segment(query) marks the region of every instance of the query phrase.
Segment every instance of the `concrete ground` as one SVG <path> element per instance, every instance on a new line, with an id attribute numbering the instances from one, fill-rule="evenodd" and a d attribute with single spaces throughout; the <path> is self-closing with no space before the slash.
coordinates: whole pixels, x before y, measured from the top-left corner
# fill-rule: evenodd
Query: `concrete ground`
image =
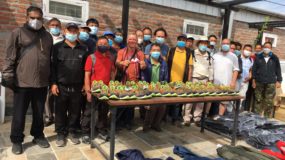
<path id="1" fill-rule="evenodd" d="M 142 132 L 141 121 L 137 119 L 133 130 L 129 131 L 123 130 L 118 132 L 116 136 L 116 149 L 115 153 L 125 149 L 140 149 L 147 158 L 160 158 L 165 159 L 170 156 L 176 160 L 182 159 L 173 154 L 173 145 L 182 145 L 201 156 L 213 157 L 217 157 L 216 149 L 218 144 L 230 144 L 230 140 L 206 130 L 204 134 L 200 133 L 200 128 L 193 125 L 189 127 L 178 128 L 170 124 L 162 124 L 163 132 L 157 133 L 159 132 L 152 131 L 145 133 Z M 11 117 L 6 117 L 6 121 L 4 124 L 0 124 L 0 160 L 90 160 L 104 160 L 103 156 L 99 153 L 97 149 L 90 149 L 90 146 L 85 144 L 73 145 L 68 142 L 66 147 L 60 148 L 55 146 L 56 136 L 54 132 L 54 125 L 45 128 L 44 132 L 52 147 L 45 149 L 43 149 L 33 144 L 32 141 L 33 137 L 29 133 L 32 120 L 30 116 L 27 116 L 26 121 L 26 125 L 24 147 L 24 153 L 20 155 L 13 155 L 11 151 L 10 133 Z M 105 142 L 100 139 L 96 139 L 107 153 L 109 153 L 109 143 Z M 249 146 L 243 141 L 238 141 L 238 144 Z"/>

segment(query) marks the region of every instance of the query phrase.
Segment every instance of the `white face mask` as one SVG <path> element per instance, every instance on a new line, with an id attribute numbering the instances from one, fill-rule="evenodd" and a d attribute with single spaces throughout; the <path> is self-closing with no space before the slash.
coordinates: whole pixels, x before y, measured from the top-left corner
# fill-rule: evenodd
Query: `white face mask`
<path id="1" fill-rule="evenodd" d="M 142 38 L 138 38 L 138 44 L 142 44 L 143 43 L 143 39 Z"/>
<path id="2" fill-rule="evenodd" d="M 264 48 L 263 51 L 265 54 L 269 54 L 271 51 L 272 50 L 268 48 Z"/>
<path id="3" fill-rule="evenodd" d="M 35 30 L 37 30 L 41 29 L 43 25 L 42 21 L 41 21 L 37 19 L 30 19 L 28 25 L 29 23 L 29 26 Z"/>
<path id="4" fill-rule="evenodd" d="M 251 52 L 247 50 L 244 50 L 243 52 L 246 57 L 249 57 L 251 54 Z"/>
<path id="5" fill-rule="evenodd" d="M 210 42 L 210 46 L 214 46 L 215 47 L 216 46 L 216 42 L 212 41 Z"/>

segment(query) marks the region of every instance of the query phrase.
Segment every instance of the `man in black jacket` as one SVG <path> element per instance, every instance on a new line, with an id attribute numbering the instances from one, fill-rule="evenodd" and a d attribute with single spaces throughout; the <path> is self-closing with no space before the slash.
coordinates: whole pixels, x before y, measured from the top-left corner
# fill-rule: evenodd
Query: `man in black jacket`
<path id="1" fill-rule="evenodd" d="M 13 115 L 10 139 L 13 144 L 12 151 L 15 154 L 20 154 L 23 152 L 22 145 L 24 138 L 23 132 L 25 127 L 25 116 L 30 103 L 33 111 L 33 120 L 30 133 L 34 138 L 33 142 L 37 144 L 42 148 L 46 148 L 50 146 L 43 133 L 44 128 L 43 117 L 44 105 L 47 93 L 47 86 L 49 85 L 50 67 L 50 57 L 53 44 L 52 36 L 49 34 L 43 26 L 43 13 L 40 8 L 31 6 L 27 10 L 27 22 L 21 27 L 14 29 L 8 41 L 6 53 L 5 62 L 3 69 L 2 85 L 9 88 L 13 89 L 14 93 L 13 106 Z"/>
<path id="2" fill-rule="evenodd" d="M 52 85 L 51 89 L 54 96 L 56 96 L 55 113 L 55 129 L 57 133 L 57 139 L 56 144 L 59 148 L 65 146 L 66 142 L 66 136 L 70 133 L 69 139 L 72 144 L 79 144 L 80 142 L 78 136 L 76 132 L 79 128 L 80 124 L 79 120 L 81 108 L 82 92 L 83 85 L 84 79 L 84 60 L 87 53 L 87 48 L 81 45 L 77 40 L 79 32 L 78 26 L 74 23 L 67 23 L 65 31 L 65 41 L 57 44 L 54 46 L 52 58 Z"/>
<path id="3" fill-rule="evenodd" d="M 255 105 L 255 112 L 260 114 L 261 116 L 270 117 L 272 116 L 273 106 L 273 100 L 275 93 L 275 88 L 280 88 L 282 80 L 280 63 L 278 57 L 271 51 L 272 47 L 272 43 L 270 42 L 266 42 L 263 47 L 263 52 L 257 56 L 253 66 L 253 76 L 252 74 L 253 80 L 253 88 L 255 88 L 255 98 L 256 96 Z"/>

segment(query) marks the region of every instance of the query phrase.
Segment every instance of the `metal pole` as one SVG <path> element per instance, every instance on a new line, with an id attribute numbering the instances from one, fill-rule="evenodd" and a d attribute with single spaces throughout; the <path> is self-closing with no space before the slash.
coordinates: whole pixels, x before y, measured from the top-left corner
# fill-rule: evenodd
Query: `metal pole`
<path id="1" fill-rule="evenodd" d="M 237 135 L 236 131 L 237 133 L 238 123 L 239 110 L 240 104 L 240 100 L 238 100 L 235 102 L 235 106 L 234 121 L 233 128 L 232 133 L 233 131 L 232 136 L 231 145 L 234 146 L 236 145 L 236 137 L 237 137 L 236 133 Z"/>
<path id="2" fill-rule="evenodd" d="M 225 8 L 225 12 L 223 26 L 223 30 L 222 39 L 227 38 L 228 38 L 229 25 L 230 21 L 231 10 L 227 8 L 226 10 Z"/>
<path id="3" fill-rule="evenodd" d="M 201 128 L 200 132 L 203 133 L 204 133 L 205 123 L 205 117 L 207 108 L 207 104 L 209 103 L 205 102 L 204 102 L 202 114 L 201 121 Z"/>
<path id="4" fill-rule="evenodd" d="M 115 139 L 116 123 L 116 118 L 117 108 L 115 107 L 110 107 L 111 115 L 111 129 L 110 133 L 111 131 L 110 136 L 110 160 L 114 160 L 115 152 L 114 154 L 115 150 Z"/>
<path id="5" fill-rule="evenodd" d="M 126 40 L 128 35 L 128 26 L 129 10 L 129 0 L 123 0 L 122 16 L 122 22 L 123 38 L 123 43 L 126 44 Z"/>

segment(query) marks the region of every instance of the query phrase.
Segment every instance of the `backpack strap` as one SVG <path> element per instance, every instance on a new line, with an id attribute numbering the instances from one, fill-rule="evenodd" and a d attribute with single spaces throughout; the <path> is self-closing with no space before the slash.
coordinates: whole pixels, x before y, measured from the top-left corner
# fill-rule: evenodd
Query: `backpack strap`
<path id="1" fill-rule="evenodd" d="M 90 54 L 92 62 L 91 75 L 93 75 L 94 71 L 95 64 L 96 62 L 96 58 L 95 54 L 91 54 L 91 56 Z"/>

